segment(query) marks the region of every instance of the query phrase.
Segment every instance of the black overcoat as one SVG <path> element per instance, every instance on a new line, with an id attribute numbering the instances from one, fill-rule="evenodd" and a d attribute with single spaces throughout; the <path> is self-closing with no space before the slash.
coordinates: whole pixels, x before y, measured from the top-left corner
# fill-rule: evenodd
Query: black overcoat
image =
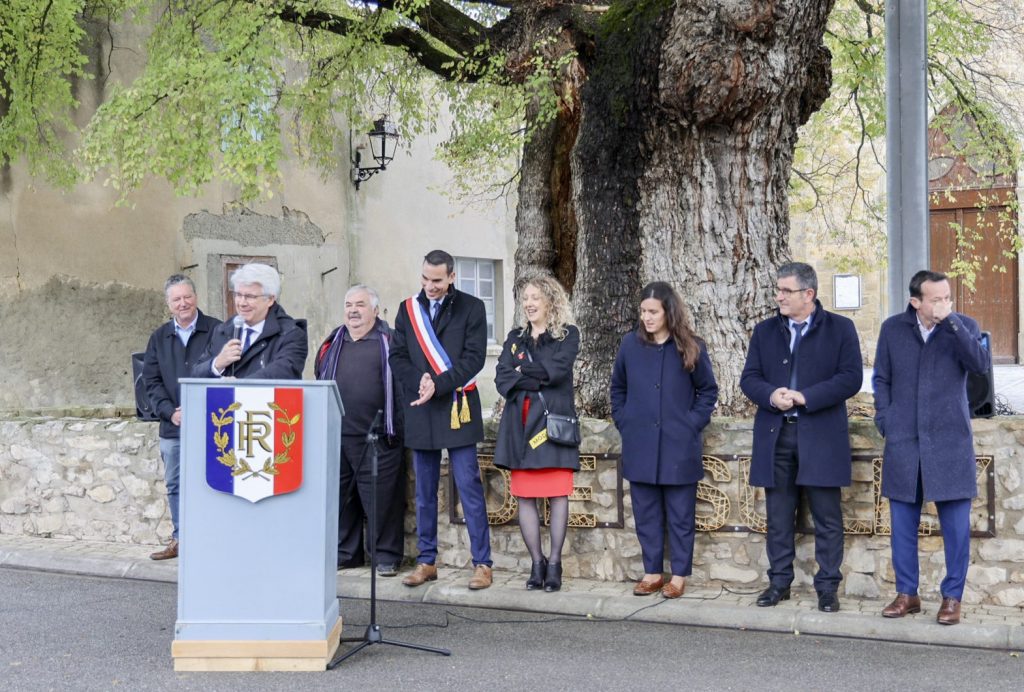
<path id="1" fill-rule="evenodd" d="M 398 309 L 389 361 L 402 396 L 406 447 L 416 450 L 440 450 L 478 444 L 484 437 L 479 392 L 475 389 L 465 393 L 465 403 L 469 406 L 470 421 L 453 428 L 451 419 L 453 400 L 457 395 L 459 411 L 463 403 L 463 394 L 455 391 L 480 373 L 486 361 L 487 333 L 485 304 L 476 297 L 458 290 L 452 286 L 442 302 L 435 329 L 438 339 L 451 360 L 452 368 L 436 376 L 418 342 L 403 300 Z M 435 385 L 434 398 L 419 406 L 410 406 L 418 397 L 419 384 L 423 373 L 430 373 Z M 415 300 L 429 309 L 429 302 L 422 290 Z"/>
<path id="2" fill-rule="evenodd" d="M 516 327 L 507 336 L 496 369 L 495 383 L 498 391 L 506 400 L 499 427 L 494 460 L 495 465 L 505 469 L 579 468 L 579 456 L 577 447 L 555 444 L 540 434 L 547 429 L 544 408 L 537 391 L 522 389 L 520 385 L 524 380 L 535 379 L 539 384 L 550 413 L 575 416 L 573 378 L 573 367 L 579 348 L 580 335 L 576 326 L 568 325 L 564 339 L 555 339 L 546 331 L 535 340 Z M 541 365 L 545 374 L 537 378 L 526 378 L 515 368 L 531 361 L 527 349 L 534 363 Z M 522 412 L 526 398 L 531 401 L 524 426 Z"/>
<path id="3" fill-rule="evenodd" d="M 160 438 L 180 438 L 180 427 L 170 422 L 174 412 L 180 405 L 180 391 L 179 378 L 191 376 L 192 366 L 201 358 L 207 347 L 216 326 L 220 324 L 219 320 L 198 311 L 195 330 L 184 347 L 175 332 L 173 319 L 166 322 L 154 331 L 149 339 L 144 358 L 143 379 L 147 395 L 154 410 L 160 419 Z"/>
<path id="4" fill-rule="evenodd" d="M 863 363 L 856 329 L 851 319 L 826 311 L 818 300 L 810 325 L 802 338 L 797 359 L 798 389 L 806 398 L 806 405 L 797 407 L 798 445 L 798 485 L 825 487 L 841 487 L 851 485 L 852 460 L 845 401 L 859 392 L 863 382 Z M 750 484 L 759 487 L 774 487 L 774 452 L 785 414 L 770 402 L 771 393 L 780 387 L 788 387 L 791 368 L 790 342 L 792 333 L 786 317 L 778 314 L 756 325 L 754 329 L 740 383 L 742 391 L 758 407 L 754 423 Z"/>
<path id="5" fill-rule="evenodd" d="M 291 318 L 276 301 L 269 309 L 262 332 L 242 355 L 241 359 L 227 368 L 222 375 L 248 379 L 301 379 L 308 350 L 306 320 Z M 223 347 L 234 335 L 234 324 L 230 320 L 216 327 L 201 361 L 192 368 L 192 377 L 214 377 L 211 366 L 213 361 Z"/>

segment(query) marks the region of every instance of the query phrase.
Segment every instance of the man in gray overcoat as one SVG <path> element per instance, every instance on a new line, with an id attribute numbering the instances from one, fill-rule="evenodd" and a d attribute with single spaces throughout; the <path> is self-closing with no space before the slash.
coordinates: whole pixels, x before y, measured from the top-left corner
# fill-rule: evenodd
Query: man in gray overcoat
<path id="1" fill-rule="evenodd" d="M 933 501 L 938 513 L 945 550 L 946 575 L 941 584 L 942 604 L 936 617 L 939 624 L 952 625 L 960 622 L 960 607 L 969 561 L 971 499 L 977 495 L 976 465 L 966 390 L 967 372 L 984 373 L 991 362 L 980 341 L 979 327 L 973 319 L 952 310 L 950 283 L 944 274 L 921 270 L 910 281 L 910 304 L 905 312 L 888 318 L 881 327 L 874 366 L 875 424 L 885 440 L 881 493 L 890 500 L 892 561 L 896 580 L 897 597 L 883 609 L 883 617 L 898 618 L 922 610 L 919 595 L 918 530 L 922 501 Z"/>

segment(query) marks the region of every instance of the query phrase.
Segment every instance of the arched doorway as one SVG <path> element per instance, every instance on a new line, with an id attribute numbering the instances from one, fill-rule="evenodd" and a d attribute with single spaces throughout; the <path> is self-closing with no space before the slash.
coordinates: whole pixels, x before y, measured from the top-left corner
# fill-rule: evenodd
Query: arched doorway
<path id="1" fill-rule="evenodd" d="M 1018 230 L 1015 168 L 1007 156 L 992 156 L 992 138 L 984 143 L 974 120 L 949 105 L 934 119 L 929 129 L 930 268 L 958 275 L 951 280 L 956 309 L 978 320 L 982 330 L 991 332 L 993 363 L 1019 363 L 1020 300 L 1019 295 L 1019 263 L 1013 252 Z M 973 291 L 964 274 L 974 270 Z"/>

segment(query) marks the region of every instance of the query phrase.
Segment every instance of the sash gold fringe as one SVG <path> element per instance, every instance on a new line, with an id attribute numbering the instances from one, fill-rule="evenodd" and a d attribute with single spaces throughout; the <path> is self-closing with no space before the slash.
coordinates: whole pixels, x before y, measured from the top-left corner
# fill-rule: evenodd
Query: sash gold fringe
<path id="1" fill-rule="evenodd" d="M 450 419 L 450 428 L 457 431 L 461 426 L 459 413 L 458 410 L 458 398 L 456 393 L 453 397 Z"/>

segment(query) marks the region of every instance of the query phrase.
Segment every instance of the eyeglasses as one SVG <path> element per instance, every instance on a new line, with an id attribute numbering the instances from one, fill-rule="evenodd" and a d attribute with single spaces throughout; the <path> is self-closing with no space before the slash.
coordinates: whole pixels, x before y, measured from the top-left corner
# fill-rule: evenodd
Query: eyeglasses
<path id="1" fill-rule="evenodd" d="M 776 295 L 783 295 L 787 297 L 790 297 L 794 295 L 811 289 L 807 288 L 793 289 L 784 288 L 780 287 L 776 287 L 775 291 Z"/>
<path id="2" fill-rule="evenodd" d="M 266 297 L 266 294 L 254 294 L 234 293 L 235 300 L 247 302 L 253 302 L 258 299 Z"/>

